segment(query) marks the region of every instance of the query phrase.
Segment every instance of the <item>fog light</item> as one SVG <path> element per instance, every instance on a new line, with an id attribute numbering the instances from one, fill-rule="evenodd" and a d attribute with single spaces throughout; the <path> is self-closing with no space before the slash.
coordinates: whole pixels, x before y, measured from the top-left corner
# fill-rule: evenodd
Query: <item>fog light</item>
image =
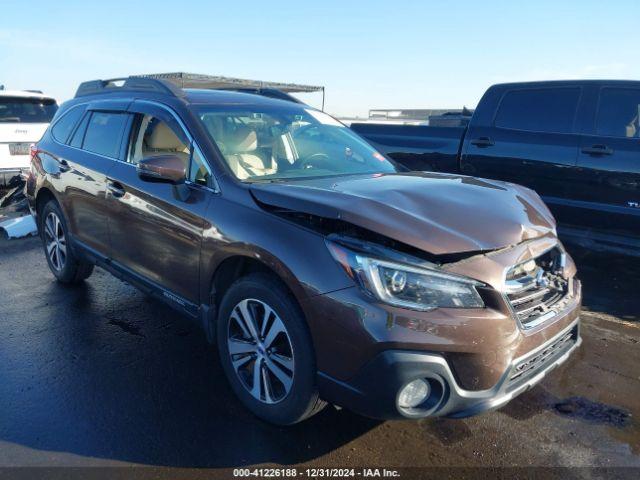
<path id="1" fill-rule="evenodd" d="M 428 382 L 423 379 L 417 379 L 412 381 L 403 387 L 398 397 L 398 406 L 404 408 L 415 408 L 424 402 L 429 396 L 431 390 Z"/>

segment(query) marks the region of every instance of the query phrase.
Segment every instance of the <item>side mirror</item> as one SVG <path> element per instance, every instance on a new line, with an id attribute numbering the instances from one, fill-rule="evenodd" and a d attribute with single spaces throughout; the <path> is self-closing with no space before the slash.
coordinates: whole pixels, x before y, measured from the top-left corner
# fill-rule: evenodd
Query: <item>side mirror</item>
<path id="1" fill-rule="evenodd" d="M 165 182 L 173 184 L 178 184 L 183 183 L 186 179 L 186 169 L 185 162 L 176 155 L 168 154 L 163 154 L 144 158 L 139 161 L 137 168 L 138 175 L 141 179 L 151 181 Z"/>

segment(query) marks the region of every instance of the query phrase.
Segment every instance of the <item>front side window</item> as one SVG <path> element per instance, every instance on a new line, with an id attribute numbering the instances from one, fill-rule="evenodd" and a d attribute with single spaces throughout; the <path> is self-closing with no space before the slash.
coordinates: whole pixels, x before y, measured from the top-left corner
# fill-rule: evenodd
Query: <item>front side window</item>
<path id="1" fill-rule="evenodd" d="M 136 165 L 141 160 L 152 156 L 169 154 L 179 157 L 184 163 L 187 179 L 195 183 L 207 186 L 211 180 L 211 174 L 203 158 L 199 155 L 198 150 L 193 148 L 191 143 L 178 123 L 172 120 L 168 121 L 149 115 L 138 115 L 134 126 L 127 161 Z"/>
<path id="2" fill-rule="evenodd" d="M 89 120 L 82 145 L 82 149 L 95 153 L 109 157 L 114 158 L 118 157 L 123 132 L 127 123 L 128 115 L 123 113 L 115 113 L 94 111 Z"/>
<path id="3" fill-rule="evenodd" d="M 53 119 L 58 107 L 54 99 L 48 98 L 9 97 L 8 97 L 1 96 L 0 99 L 0 123 L 49 123 Z"/>
<path id="4" fill-rule="evenodd" d="M 189 180 L 195 183 L 206 186 L 211 186 L 212 180 L 212 175 L 209 169 L 204 160 L 199 153 L 198 149 L 193 149 L 192 157 L 191 159 L 189 175 L 188 176 Z"/>
<path id="5" fill-rule="evenodd" d="M 640 138 L 640 125 L 639 121 L 640 109 L 640 89 L 605 88 L 601 91 L 596 124 L 596 132 L 600 135 L 627 138 Z"/>
<path id="6" fill-rule="evenodd" d="M 136 125 L 133 131 L 133 138 L 130 146 L 128 160 L 130 163 L 137 164 L 141 159 L 153 156 L 167 154 L 172 154 L 177 156 L 183 160 L 187 169 L 191 151 L 190 143 L 180 128 L 174 121 L 169 123 L 151 115 L 138 115 Z"/>
<path id="7" fill-rule="evenodd" d="M 500 103 L 495 120 L 495 127 L 538 132 L 561 133 L 572 133 L 574 120 L 580 94 L 580 88 L 543 88 L 541 89 L 532 89 L 514 90 L 507 92 Z"/>
<path id="8" fill-rule="evenodd" d="M 230 169 L 238 179 L 249 181 L 270 180 L 365 173 L 379 173 L 396 172 L 396 167 L 354 132 L 327 114 L 301 105 L 292 104 L 287 106 L 278 105 L 234 106 L 216 107 L 207 105 L 198 107 L 196 113 L 210 136 L 217 145 Z"/>

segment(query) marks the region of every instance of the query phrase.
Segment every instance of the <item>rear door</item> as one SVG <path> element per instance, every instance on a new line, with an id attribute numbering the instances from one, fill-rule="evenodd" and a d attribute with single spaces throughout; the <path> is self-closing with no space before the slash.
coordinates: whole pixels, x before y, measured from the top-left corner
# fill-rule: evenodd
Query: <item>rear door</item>
<path id="1" fill-rule="evenodd" d="M 500 99 L 493 120 L 484 125 L 471 125 L 465 139 L 464 154 L 461 163 L 463 172 L 477 176 L 514 182 L 531 188 L 541 195 L 560 221 L 570 217 L 572 207 L 567 201 L 571 194 L 567 184 L 568 179 L 575 177 L 579 136 L 576 132 L 575 121 L 582 88 L 573 86 L 519 87 L 506 90 Z"/>
<path id="2" fill-rule="evenodd" d="M 85 246 L 102 256 L 109 256 L 109 234 L 107 224 L 107 210 L 105 194 L 106 177 L 120 155 L 123 136 L 129 117 L 126 113 L 118 109 L 120 105 L 109 102 L 99 102 L 86 106 L 81 106 L 73 108 L 52 126 L 52 138 L 64 146 L 55 149 L 55 155 L 48 156 L 44 151 L 41 155 L 54 160 L 57 173 L 52 180 L 58 184 L 62 194 L 61 199 L 74 240 L 79 241 Z M 82 114 L 82 119 L 75 125 L 75 118 Z"/>
<path id="3" fill-rule="evenodd" d="M 192 139 L 182 124 L 174 114 L 163 107 L 149 102 L 139 101 L 132 104 L 128 111 L 133 115 L 133 123 L 129 133 L 126 160 L 116 163 L 108 178 L 109 225 L 113 250 L 112 258 L 121 267 L 161 288 L 164 295 L 187 309 L 198 307 L 200 249 L 206 208 L 212 197 L 212 180 L 211 174 Z M 136 165 L 142 158 L 163 153 L 175 154 L 184 159 L 187 170 L 191 172 L 189 179 L 183 186 L 140 179 L 137 173 Z"/>
<path id="4" fill-rule="evenodd" d="M 597 101 L 589 131 L 582 136 L 578 160 L 582 181 L 582 187 L 577 194 L 578 204 L 582 213 L 575 222 L 596 232 L 603 231 L 624 236 L 636 237 L 640 235 L 640 89 L 610 85 L 601 87 L 597 94 Z"/>

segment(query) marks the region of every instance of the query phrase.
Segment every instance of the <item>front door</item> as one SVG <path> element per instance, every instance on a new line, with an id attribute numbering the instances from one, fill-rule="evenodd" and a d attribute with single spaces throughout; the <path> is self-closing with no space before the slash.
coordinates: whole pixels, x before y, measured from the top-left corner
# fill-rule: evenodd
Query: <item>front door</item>
<path id="1" fill-rule="evenodd" d="M 480 177 L 503 180 L 525 185 L 541 195 L 560 223 L 571 217 L 570 193 L 568 186 L 576 173 L 577 152 L 579 136 L 576 132 L 575 119 L 581 93 L 580 87 L 525 88 L 519 87 L 505 92 L 500 102 L 492 125 L 471 126 L 465 138 L 464 156 L 461 163 L 463 172 Z"/>
<path id="2" fill-rule="evenodd" d="M 640 89 L 611 86 L 601 88 L 592 131 L 582 136 L 578 160 L 578 164 L 583 181 L 579 192 L 578 201 L 584 214 L 576 221 L 582 226 L 586 226 L 597 235 L 600 230 L 619 235 L 637 238 L 640 234 Z"/>
<path id="3" fill-rule="evenodd" d="M 108 176 L 108 200 L 110 207 L 109 227 L 112 246 L 112 258 L 116 264 L 153 283 L 162 289 L 165 296 L 178 303 L 188 302 L 184 307 L 196 307 L 199 303 L 199 267 L 201 243 L 205 212 L 212 195 L 208 185 L 211 176 L 191 138 L 173 114 L 160 106 L 146 102 L 134 102 L 128 110 L 134 115 L 127 150 L 126 161 L 117 163 Z M 182 186 L 140 179 L 135 165 L 143 158 L 161 154 L 172 154 L 184 159 L 186 172 L 193 172 Z"/>

